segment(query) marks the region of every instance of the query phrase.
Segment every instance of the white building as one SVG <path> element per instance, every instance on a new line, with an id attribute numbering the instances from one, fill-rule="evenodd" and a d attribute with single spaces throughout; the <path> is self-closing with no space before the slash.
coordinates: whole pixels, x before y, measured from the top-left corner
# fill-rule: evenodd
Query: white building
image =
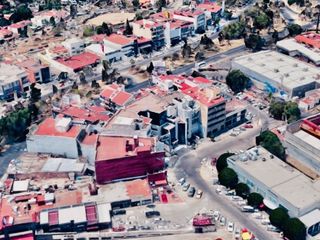
<path id="1" fill-rule="evenodd" d="M 190 22 L 193 24 L 195 32 L 199 32 L 207 30 L 206 29 L 206 18 L 205 13 L 201 10 L 182 10 L 180 11 L 174 11 L 173 16 L 174 19 Z"/>
<path id="2" fill-rule="evenodd" d="M 283 39 L 285 40 L 278 41 L 276 45 L 279 50 L 293 57 L 300 57 L 305 58 L 308 62 L 308 60 L 314 63 L 315 65 L 320 66 L 320 49 L 313 48 L 313 49 L 310 48 L 303 44 L 298 42 L 294 39 Z"/>
<path id="3" fill-rule="evenodd" d="M 232 68 L 240 70 L 254 81 L 257 87 L 261 88 L 268 91 L 280 93 L 283 98 L 291 98 L 295 96 L 303 97 L 307 91 L 309 91 L 318 88 L 320 84 L 320 69 L 291 57 L 274 51 L 262 51 L 246 55 L 235 58 L 232 62 Z"/>
<path id="4" fill-rule="evenodd" d="M 85 47 L 85 44 L 83 39 L 75 38 L 71 38 L 61 43 L 68 51 L 71 56 L 79 54 L 83 52 Z"/>
<path id="5" fill-rule="evenodd" d="M 302 223 L 306 226 L 306 230 L 307 234 L 306 240 L 319 240 L 320 238 L 320 210 L 318 209 L 316 209 L 311 212 L 299 218 Z"/>
<path id="6" fill-rule="evenodd" d="M 232 156 L 227 159 L 228 165 L 231 168 L 238 174 L 239 181 L 245 183 L 250 187 L 251 191 L 261 194 L 264 198 L 264 203 L 268 208 L 273 209 L 281 206 L 288 210 L 289 215 L 292 217 L 300 217 L 318 208 L 320 203 L 320 181 L 318 180 L 313 181 L 309 178 L 272 154 L 265 149 L 259 146 L 251 149 L 244 153 Z"/>
<path id="7" fill-rule="evenodd" d="M 31 19 L 32 25 L 36 27 L 40 27 L 45 26 L 50 24 L 50 19 L 53 18 L 55 22 L 56 23 L 60 22 L 61 19 L 65 19 L 68 15 L 67 11 L 63 10 L 59 10 L 51 9 L 53 10 L 48 10 L 35 13 L 33 18 Z"/>
<path id="8" fill-rule="evenodd" d="M 0 63 L 0 99 L 6 99 L 4 100 L 12 99 L 14 98 L 14 94 L 20 95 L 22 93 L 29 90 L 29 85 L 30 85 L 27 72 L 22 68 L 15 65 L 12 65 L 4 63 Z"/>
<path id="9" fill-rule="evenodd" d="M 41 123 L 37 126 L 32 126 L 26 140 L 28 152 L 48 153 L 63 156 L 70 158 L 78 158 L 79 154 L 78 149 L 78 139 L 80 134 L 82 130 L 81 126 L 72 125 L 72 122 L 70 118 L 53 118 L 51 117 L 46 119 Z"/>

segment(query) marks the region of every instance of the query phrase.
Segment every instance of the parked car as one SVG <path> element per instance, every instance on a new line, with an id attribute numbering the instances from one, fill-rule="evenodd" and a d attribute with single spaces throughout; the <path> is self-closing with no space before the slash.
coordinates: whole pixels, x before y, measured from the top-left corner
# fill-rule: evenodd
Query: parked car
<path id="1" fill-rule="evenodd" d="M 197 191 L 196 198 L 199 199 L 202 197 L 203 193 L 203 191 L 199 189 Z"/>
<path id="2" fill-rule="evenodd" d="M 186 181 L 185 178 L 181 178 L 180 180 L 179 178 L 178 184 L 182 186 L 183 186 L 183 185 L 185 182 Z"/>
<path id="3" fill-rule="evenodd" d="M 187 191 L 189 189 L 190 185 L 190 184 L 186 182 L 186 183 L 183 184 L 182 189 L 183 191 Z"/>
<path id="4" fill-rule="evenodd" d="M 216 210 L 216 211 L 213 212 L 213 217 L 215 221 L 218 221 L 220 216 L 220 212 Z"/>
<path id="5" fill-rule="evenodd" d="M 261 224 L 264 225 L 269 225 L 270 224 L 270 220 L 266 218 L 264 218 L 261 220 Z"/>
<path id="6" fill-rule="evenodd" d="M 226 218 L 222 216 L 222 218 L 221 216 L 219 223 L 220 221 L 220 226 L 225 226 L 226 224 Z"/>
<path id="7" fill-rule="evenodd" d="M 234 223 L 232 222 L 228 222 L 228 224 L 227 228 L 228 232 L 232 233 L 234 230 Z"/>
<path id="8" fill-rule="evenodd" d="M 234 201 L 243 201 L 244 199 L 242 197 L 238 196 L 232 196 L 231 200 L 232 199 Z"/>
<path id="9" fill-rule="evenodd" d="M 227 196 L 235 196 L 236 194 L 235 190 L 231 190 L 227 192 L 226 195 Z"/>
<path id="10" fill-rule="evenodd" d="M 126 210 L 124 209 L 114 209 L 112 212 L 112 214 L 113 216 L 118 215 L 122 215 L 126 214 Z"/>
<path id="11" fill-rule="evenodd" d="M 246 124 L 245 123 L 244 128 L 253 128 L 253 125 L 251 124 Z"/>
<path id="12" fill-rule="evenodd" d="M 158 217 L 160 216 L 160 212 L 158 211 L 149 211 L 145 212 L 145 214 L 147 218 Z"/>
<path id="13" fill-rule="evenodd" d="M 244 205 L 241 209 L 242 212 L 253 212 L 256 210 L 252 207 L 247 205 L 245 207 Z"/>
<path id="14" fill-rule="evenodd" d="M 190 187 L 189 191 L 188 192 L 188 197 L 193 197 L 195 195 L 195 191 L 196 191 L 194 187 Z"/>
<path id="15" fill-rule="evenodd" d="M 241 235 L 240 234 L 240 229 L 236 228 L 235 231 L 235 235 L 234 233 L 235 240 L 240 240 Z"/>

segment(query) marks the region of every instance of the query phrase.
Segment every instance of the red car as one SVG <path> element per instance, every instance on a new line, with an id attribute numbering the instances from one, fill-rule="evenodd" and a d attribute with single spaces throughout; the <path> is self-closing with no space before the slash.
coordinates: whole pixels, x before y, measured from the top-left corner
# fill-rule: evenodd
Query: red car
<path id="1" fill-rule="evenodd" d="M 245 124 L 244 127 L 247 128 L 253 128 L 253 125 L 251 124 Z"/>

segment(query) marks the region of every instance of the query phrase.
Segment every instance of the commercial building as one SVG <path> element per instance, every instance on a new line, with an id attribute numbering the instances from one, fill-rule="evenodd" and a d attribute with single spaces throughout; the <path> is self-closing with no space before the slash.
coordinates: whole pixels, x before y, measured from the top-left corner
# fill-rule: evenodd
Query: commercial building
<path id="1" fill-rule="evenodd" d="M 320 210 L 318 209 L 316 209 L 311 212 L 299 218 L 302 223 L 306 226 L 306 240 L 315 240 L 319 239 L 320 235 Z"/>
<path id="2" fill-rule="evenodd" d="M 29 133 L 26 140 L 28 152 L 48 153 L 67 157 L 72 158 L 78 158 L 79 155 L 78 150 L 78 140 L 80 137 L 82 131 L 82 127 L 78 125 L 73 125 L 71 118 L 65 118 L 57 117 L 56 119 L 49 117 L 37 126 L 31 126 Z"/>
<path id="3" fill-rule="evenodd" d="M 153 138 L 129 137 L 104 136 L 100 135 L 98 139 L 95 166 L 97 182 L 101 184 L 106 183 L 127 179 L 141 178 L 164 169 L 164 152 L 156 152 L 156 140 Z"/>
<path id="4" fill-rule="evenodd" d="M 111 217 L 110 215 L 111 207 L 110 203 L 95 203 L 87 203 L 69 206 L 58 208 L 53 208 L 41 211 L 39 215 L 40 221 L 40 227 L 46 232 L 55 232 L 59 231 L 76 232 L 95 230 L 111 227 Z"/>
<path id="5" fill-rule="evenodd" d="M 15 65 L 8 64 L 4 63 L 0 63 L 0 99 L 3 100 L 13 100 L 15 93 L 17 96 L 21 96 L 21 94 L 29 90 L 30 81 L 29 83 L 29 81 L 27 72 L 22 68 Z"/>
<path id="6" fill-rule="evenodd" d="M 232 62 L 232 68 L 240 70 L 252 79 L 256 85 L 258 87 L 264 90 L 278 94 L 285 99 L 289 99 L 296 96 L 299 97 L 304 97 L 306 92 L 318 88 L 320 83 L 320 70 L 313 66 L 283 54 L 272 51 L 262 51 L 235 58 Z"/>
<path id="7" fill-rule="evenodd" d="M 291 124 L 287 127 L 287 131 L 285 133 L 285 145 L 288 154 L 292 156 L 296 159 L 301 163 L 306 166 L 320 175 L 320 115 L 315 115 Z"/>
<path id="8" fill-rule="evenodd" d="M 198 87 L 194 87 L 186 89 L 181 92 L 189 96 L 195 100 L 200 105 L 201 113 L 201 123 L 203 130 L 203 136 L 215 136 L 219 133 L 224 130 L 226 113 L 226 102 L 224 98 L 220 94 L 220 89 L 212 87 L 203 89 Z"/>
<path id="9" fill-rule="evenodd" d="M 304 98 L 300 99 L 298 104 L 301 111 L 306 111 L 310 110 L 320 105 L 320 89 L 314 89 L 316 90 L 312 90 L 306 93 Z"/>
<path id="10" fill-rule="evenodd" d="M 229 157 L 227 160 L 228 166 L 234 170 L 237 174 L 240 182 L 246 183 L 250 188 L 250 190 L 261 194 L 264 198 L 264 203 L 269 209 L 274 209 L 280 206 L 288 210 L 288 212 L 291 217 L 300 217 L 318 208 L 320 203 L 320 180 L 312 180 L 275 156 L 262 147 L 258 146 L 251 149 L 243 153 Z"/>
<path id="11" fill-rule="evenodd" d="M 305 45 L 301 43 L 296 40 L 300 36 L 297 36 L 296 39 L 290 38 L 292 39 L 287 39 L 279 41 L 278 41 L 276 45 L 278 50 L 283 53 L 290 55 L 288 56 L 296 57 L 307 62 L 310 62 L 316 65 L 316 66 L 320 66 L 320 49 L 318 48 L 310 48 L 309 45 Z M 319 38 L 320 40 L 320 36 L 319 34 Z"/>

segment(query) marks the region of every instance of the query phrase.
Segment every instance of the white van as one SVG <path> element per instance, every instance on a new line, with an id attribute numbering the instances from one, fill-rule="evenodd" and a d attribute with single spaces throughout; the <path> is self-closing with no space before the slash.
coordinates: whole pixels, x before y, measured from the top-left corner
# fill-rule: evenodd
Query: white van
<path id="1" fill-rule="evenodd" d="M 254 208 L 248 205 L 247 206 L 243 206 L 241 210 L 243 212 L 253 212 L 256 210 Z"/>

